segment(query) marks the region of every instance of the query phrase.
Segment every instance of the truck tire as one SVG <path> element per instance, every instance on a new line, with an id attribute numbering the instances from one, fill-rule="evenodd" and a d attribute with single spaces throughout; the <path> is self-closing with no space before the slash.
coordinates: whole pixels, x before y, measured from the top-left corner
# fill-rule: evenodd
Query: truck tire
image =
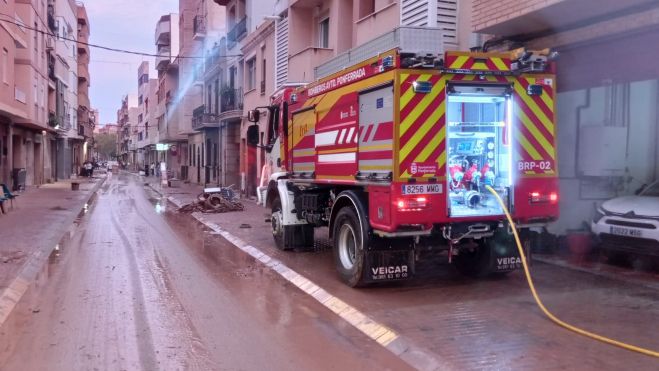
<path id="1" fill-rule="evenodd" d="M 344 283 L 351 287 L 363 286 L 363 271 L 365 264 L 365 255 L 364 250 L 367 245 L 367 237 L 362 227 L 356 212 L 352 207 L 344 207 L 338 213 L 334 225 L 333 239 L 334 245 L 334 255 L 337 272 Z"/>
<path id="2" fill-rule="evenodd" d="M 271 223 L 273 236 L 277 248 L 284 251 L 296 249 L 312 250 L 314 247 L 314 226 L 308 224 L 285 226 L 283 224 L 283 218 L 281 201 L 278 197 L 272 202 L 271 215 Z"/>
<path id="3" fill-rule="evenodd" d="M 497 248 L 496 244 L 499 243 L 495 238 L 491 238 L 486 241 L 479 242 L 479 247 L 473 251 L 462 251 L 453 259 L 453 263 L 458 271 L 463 275 L 474 278 L 495 277 L 503 277 L 512 271 L 497 271 L 492 265 L 492 250 Z"/>
<path id="4" fill-rule="evenodd" d="M 271 224 L 273 237 L 277 248 L 281 250 L 291 250 L 293 247 L 286 246 L 286 235 L 287 229 L 283 224 L 283 215 L 281 203 L 280 199 L 276 198 L 272 203 L 271 212 Z"/>

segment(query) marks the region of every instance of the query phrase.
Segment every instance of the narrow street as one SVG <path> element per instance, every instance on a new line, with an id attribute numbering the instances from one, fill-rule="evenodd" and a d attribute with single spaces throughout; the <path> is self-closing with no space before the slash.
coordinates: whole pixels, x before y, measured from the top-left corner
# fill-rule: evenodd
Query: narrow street
<path id="1" fill-rule="evenodd" d="M 115 176 L 106 181 L 93 205 L 72 239 L 52 255 L 43 285 L 35 285 L 21 303 L 17 312 L 16 335 L 10 337 L 12 344 L 3 345 L 0 366 L 1 370 L 224 370 L 267 369 L 271 370 L 316 369 L 321 365 L 331 369 L 386 369 L 399 370 L 409 368 L 404 363 L 305 295 L 289 288 L 283 281 L 253 262 L 236 249 L 219 245 L 212 236 L 199 230 L 185 235 L 171 229 L 160 211 L 160 207 L 130 175 Z M 217 256 L 213 249 L 228 249 Z"/>
<path id="2" fill-rule="evenodd" d="M 70 240 L 59 244 L 40 280 L 30 290 L 14 315 L 11 342 L 0 353 L 0 370 L 61 370 L 104 369 L 111 370 L 374 369 L 409 370 L 409 365 L 268 268 L 184 214 L 180 214 L 132 174 L 110 175 Z M 249 222 L 248 214 L 217 214 L 229 230 L 295 270 L 362 313 L 391 328 L 409 342 L 411 350 L 429 354 L 442 369 L 540 369 L 575 368 L 591 370 L 618 369 L 655 370 L 656 360 L 580 337 L 554 325 L 543 317 L 531 299 L 523 275 L 517 272 L 504 279 L 477 281 L 464 279 L 435 259 L 419 267 L 418 278 L 410 282 L 356 290 L 344 286 L 337 280 L 327 243 L 321 240 L 314 252 L 279 252 L 267 239 L 267 225 L 254 223 L 251 229 L 238 229 L 237 216 Z M 547 306 L 565 320 L 617 339 L 657 349 L 658 291 L 545 264 L 534 265 L 536 283 Z"/>

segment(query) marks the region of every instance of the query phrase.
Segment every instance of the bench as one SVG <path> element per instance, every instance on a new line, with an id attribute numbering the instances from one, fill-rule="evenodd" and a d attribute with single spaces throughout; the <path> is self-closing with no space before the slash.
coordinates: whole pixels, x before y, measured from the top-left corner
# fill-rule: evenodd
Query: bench
<path id="1" fill-rule="evenodd" d="M 11 208 L 13 209 L 13 202 L 18 196 L 19 195 L 12 194 L 7 185 L 5 184 L 0 184 L 1 189 L 0 190 L 0 198 L 3 200 L 0 202 L 0 206 L 2 209 L 3 214 L 4 212 L 4 201 L 9 200 L 10 200 L 11 204 Z"/>

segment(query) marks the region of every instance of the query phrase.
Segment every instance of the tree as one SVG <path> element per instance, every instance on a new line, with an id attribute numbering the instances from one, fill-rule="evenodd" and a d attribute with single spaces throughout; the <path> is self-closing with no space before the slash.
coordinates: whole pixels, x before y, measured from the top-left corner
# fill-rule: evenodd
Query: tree
<path id="1" fill-rule="evenodd" d="M 95 136 L 96 150 L 99 156 L 99 159 L 103 159 L 108 160 L 117 158 L 116 157 L 117 134 L 107 134 L 103 133 Z"/>

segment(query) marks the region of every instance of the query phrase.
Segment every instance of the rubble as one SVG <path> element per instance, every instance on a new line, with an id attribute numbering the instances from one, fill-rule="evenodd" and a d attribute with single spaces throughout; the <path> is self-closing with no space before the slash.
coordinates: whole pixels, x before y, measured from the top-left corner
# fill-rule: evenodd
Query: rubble
<path id="1" fill-rule="evenodd" d="M 182 206 L 178 211 L 182 213 L 202 212 L 203 213 L 222 213 L 236 211 L 244 211 L 244 205 L 237 199 L 222 193 L 203 193 L 198 196 L 196 200 L 189 204 Z"/>

